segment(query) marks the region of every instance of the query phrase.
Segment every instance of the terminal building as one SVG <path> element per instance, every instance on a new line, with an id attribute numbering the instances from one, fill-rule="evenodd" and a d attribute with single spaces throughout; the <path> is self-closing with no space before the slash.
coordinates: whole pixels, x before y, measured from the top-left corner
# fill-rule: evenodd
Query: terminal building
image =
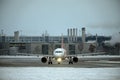
<path id="1" fill-rule="evenodd" d="M 54 49 L 61 47 L 61 40 L 63 36 L 64 48 L 67 50 L 67 54 L 79 54 L 84 53 L 95 52 L 99 50 L 100 51 L 102 51 L 102 47 L 101 49 L 99 48 L 101 43 L 106 40 L 110 40 L 110 37 L 98 36 L 97 35 L 93 36 L 86 36 L 85 28 L 84 27 L 81 29 L 82 31 L 81 35 L 83 36 L 78 36 L 78 29 L 76 28 L 71 28 L 67 29 L 67 35 L 59 36 L 49 36 L 47 32 L 46 33 L 41 35 L 42 36 L 21 36 L 19 35 L 19 31 L 15 31 L 14 34 L 14 36 L 9 36 L 1 35 L 0 38 L 0 55 L 5 55 L 9 54 L 10 55 L 17 54 L 15 55 L 20 54 L 28 54 L 26 55 L 33 54 L 39 54 L 46 55 L 53 54 Z"/>

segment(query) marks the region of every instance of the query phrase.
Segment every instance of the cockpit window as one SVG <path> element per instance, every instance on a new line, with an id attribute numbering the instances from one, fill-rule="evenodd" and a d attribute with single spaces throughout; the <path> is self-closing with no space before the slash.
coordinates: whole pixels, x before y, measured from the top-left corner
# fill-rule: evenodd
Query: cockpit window
<path id="1" fill-rule="evenodd" d="M 54 53 L 62 53 L 62 51 L 57 51 Z"/>

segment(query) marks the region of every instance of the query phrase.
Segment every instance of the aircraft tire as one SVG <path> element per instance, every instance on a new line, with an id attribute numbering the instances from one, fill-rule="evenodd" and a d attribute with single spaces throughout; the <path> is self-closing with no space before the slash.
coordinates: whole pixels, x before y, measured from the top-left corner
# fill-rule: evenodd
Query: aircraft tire
<path id="1" fill-rule="evenodd" d="M 69 62 L 69 64 L 73 64 L 73 62 Z"/>
<path id="2" fill-rule="evenodd" d="M 48 62 L 48 64 L 52 64 L 52 62 Z"/>
<path id="3" fill-rule="evenodd" d="M 52 65 L 52 62 L 51 63 Z"/>

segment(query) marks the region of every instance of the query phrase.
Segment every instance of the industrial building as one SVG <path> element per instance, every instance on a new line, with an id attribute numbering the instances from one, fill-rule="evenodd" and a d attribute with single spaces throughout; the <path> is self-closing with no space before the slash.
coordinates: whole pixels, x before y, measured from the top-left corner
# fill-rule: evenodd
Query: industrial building
<path id="1" fill-rule="evenodd" d="M 61 47 L 61 41 L 62 37 L 60 36 L 50 36 L 46 33 L 41 35 L 42 36 L 21 36 L 19 35 L 19 31 L 15 31 L 14 34 L 14 36 L 9 36 L 1 35 L 0 38 L 0 53 L 1 55 L 8 54 L 12 55 L 13 54 L 52 54 L 54 49 Z M 82 31 L 81 35 L 83 36 L 78 36 L 78 29 L 76 28 L 71 28 L 67 29 L 67 35 L 63 35 L 64 47 L 67 51 L 68 54 L 78 54 L 91 52 L 90 50 L 90 47 L 91 45 L 94 46 L 94 50 L 92 52 L 96 52 L 99 48 L 98 47 L 100 46 L 101 42 L 106 40 L 110 40 L 110 37 L 98 36 L 94 35 L 96 36 L 90 36 L 86 37 L 86 34 L 84 26 L 81 30 L 82 30 Z"/>

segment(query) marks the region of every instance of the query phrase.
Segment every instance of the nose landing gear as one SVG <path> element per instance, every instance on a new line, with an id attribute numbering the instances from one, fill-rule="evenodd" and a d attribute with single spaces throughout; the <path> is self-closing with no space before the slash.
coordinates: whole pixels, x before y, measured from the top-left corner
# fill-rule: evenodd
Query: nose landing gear
<path id="1" fill-rule="evenodd" d="M 49 57 L 48 64 L 52 64 L 52 59 L 53 58 Z"/>

